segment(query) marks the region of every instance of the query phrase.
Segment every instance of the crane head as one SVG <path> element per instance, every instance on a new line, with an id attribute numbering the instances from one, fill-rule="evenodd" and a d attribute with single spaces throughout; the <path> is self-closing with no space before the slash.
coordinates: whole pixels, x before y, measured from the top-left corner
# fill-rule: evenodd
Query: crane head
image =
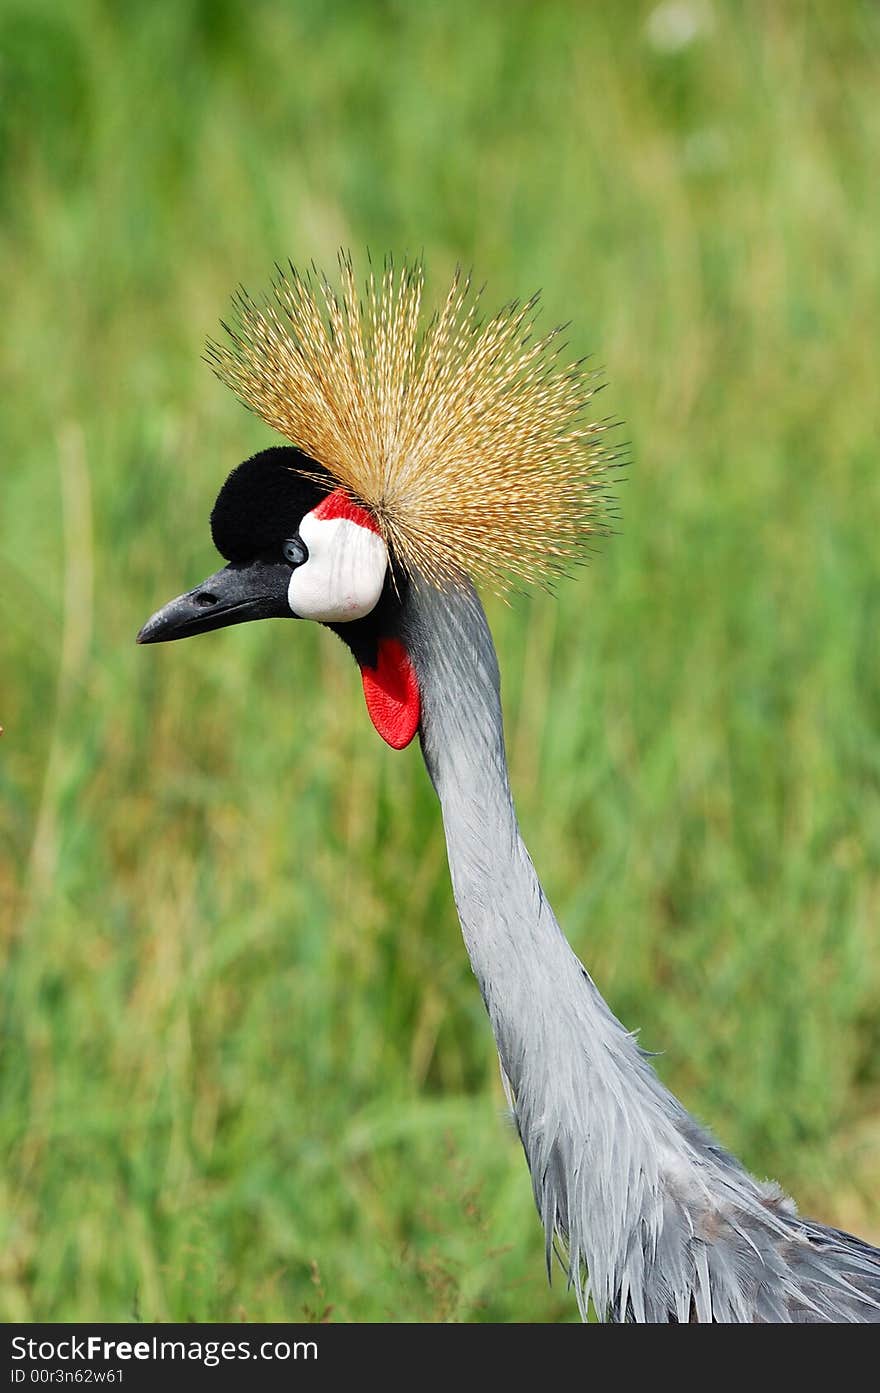
<path id="1" fill-rule="evenodd" d="M 183 638 L 258 619 L 275 618 L 311 619 L 325 624 L 345 639 L 360 665 L 368 710 L 379 733 L 393 748 L 404 748 L 418 729 L 420 702 L 414 669 L 397 630 L 404 578 L 392 579 L 387 549 L 373 515 L 336 485 L 328 473 L 293 447 L 274 447 L 256 455 L 235 467 L 220 490 L 210 520 L 215 546 L 228 563 L 191 590 L 169 602 L 148 620 L 138 635 L 138 643 L 149 644 Z"/>
<path id="2" fill-rule="evenodd" d="M 585 541 L 607 529 L 606 479 L 616 457 L 604 441 L 609 424 L 587 414 L 596 388 L 595 374 L 564 358 L 558 330 L 536 332 L 537 296 L 483 317 L 479 292 L 458 271 L 437 311 L 425 321 L 422 311 L 424 279 L 421 263 L 397 266 L 390 260 L 359 289 L 349 257 L 340 255 L 340 290 L 319 274 L 280 271 L 270 293 L 260 304 L 241 291 L 223 342 L 209 343 L 207 357 L 221 381 L 291 445 L 263 451 L 234 470 L 220 491 L 211 520 L 215 543 L 229 564 L 201 585 L 168 604 L 143 627 L 138 641 L 151 644 L 268 616 L 310 618 L 326 624 L 345 638 L 361 667 L 370 715 L 386 740 L 399 749 L 418 729 L 419 696 L 415 670 L 406 650 L 404 600 L 409 584 L 427 585 L 440 591 L 474 581 L 502 591 L 512 585 L 547 583 L 582 557 Z"/>

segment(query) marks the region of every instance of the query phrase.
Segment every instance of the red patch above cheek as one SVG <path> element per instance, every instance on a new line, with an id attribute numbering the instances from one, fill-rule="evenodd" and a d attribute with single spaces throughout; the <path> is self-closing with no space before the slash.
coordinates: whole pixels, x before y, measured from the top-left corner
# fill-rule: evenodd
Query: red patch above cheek
<path id="1" fill-rule="evenodd" d="M 420 717 L 420 694 L 414 667 L 404 647 L 396 638 L 379 640 L 376 668 L 362 666 L 361 671 L 364 693 L 368 712 L 376 730 L 393 749 L 402 749 L 410 743 L 417 731 Z"/>
<path id="2" fill-rule="evenodd" d="M 321 520 L 341 518 L 351 521 L 381 536 L 378 524 L 372 514 L 352 500 L 346 492 L 340 488 L 325 496 L 322 500 L 312 511 L 312 516 Z"/>

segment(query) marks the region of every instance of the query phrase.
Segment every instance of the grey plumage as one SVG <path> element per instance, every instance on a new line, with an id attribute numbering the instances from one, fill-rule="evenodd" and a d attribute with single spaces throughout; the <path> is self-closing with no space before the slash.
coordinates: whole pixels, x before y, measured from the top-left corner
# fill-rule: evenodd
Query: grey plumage
<path id="1" fill-rule="evenodd" d="M 702 1128 L 663 1085 L 633 1037 L 615 1018 L 557 925 L 518 829 L 507 776 L 497 660 L 482 606 L 473 589 L 441 591 L 417 582 L 411 588 L 402 619 L 422 690 L 422 744 L 425 761 L 441 804 L 454 894 L 468 952 L 492 1024 L 511 1107 L 530 1169 L 536 1204 L 546 1232 L 548 1256 L 558 1247 L 584 1316 L 590 1299 L 601 1319 L 642 1321 L 793 1322 L 880 1320 L 880 1251 L 847 1234 L 805 1220 L 775 1185 L 759 1183 Z"/>
<path id="2" fill-rule="evenodd" d="M 470 960 L 491 1021 L 511 1109 L 529 1165 L 537 1208 L 546 1231 L 548 1263 L 558 1249 L 585 1316 L 591 1300 L 601 1319 L 645 1321 L 875 1321 L 880 1319 L 880 1250 L 802 1218 L 776 1186 L 756 1182 L 686 1111 L 660 1081 L 646 1056 L 609 1009 L 557 924 L 519 832 L 508 781 L 496 656 L 482 608 L 468 576 L 502 588 L 514 577 L 535 582 L 559 573 L 607 523 L 606 478 L 616 454 L 605 445 L 606 423 L 591 419 L 594 384 L 580 363 L 565 364 L 555 333 L 534 337 L 535 299 L 483 319 L 466 280 L 456 277 L 438 313 L 420 329 L 422 268 L 387 266 L 359 298 L 350 259 L 341 259 L 342 295 L 290 269 L 261 307 L 243 296 L 228 343 L 208 350 L 219 375 L 295 447 L 263 452 L 232 471 L 211 514 L 213 536 L 230 565 L 151 617 L 138 639 L 151 644 L 257 618 L 292 616 L 325 621 L 348 643 L 361 668 L 370 717 L 390 746 L 403 749 L 418 729 L 428 770 L 441 803 L 454 895 Z M 370 540 L 339 537 L 341 522 Z"/>

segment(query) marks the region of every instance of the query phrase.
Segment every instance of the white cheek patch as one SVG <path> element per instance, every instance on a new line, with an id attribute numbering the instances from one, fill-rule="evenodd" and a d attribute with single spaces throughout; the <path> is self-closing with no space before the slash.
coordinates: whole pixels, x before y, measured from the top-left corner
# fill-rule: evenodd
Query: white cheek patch
<path id="1" fill-rule="evenodd" d="M 309 551 L 308 561 L 293 571 L 288 590 L 288 601 L 291 611 L 299 617 L 325 622 L 345 622 L 361 618 L 373 610 L 382 592 L 387 568 L 387 552 L 381 537 L 375 532 L 345 517 L 317 518 L 312 511 L 303 518 L 298 533 Z"/>

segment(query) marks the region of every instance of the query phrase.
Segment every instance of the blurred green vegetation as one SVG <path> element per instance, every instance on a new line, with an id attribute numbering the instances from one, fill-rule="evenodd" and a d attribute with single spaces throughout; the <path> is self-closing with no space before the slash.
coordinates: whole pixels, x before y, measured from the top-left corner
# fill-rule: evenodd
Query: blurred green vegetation
<path id="1" fill-rule="evenodd" d="M 224 473 L 270 437 L 213 379 L 199 357 L 237 282 L 261 289 L 277 257 L 332 265 L 338 245 L 424 254 L 436 290 L 458 260 L 474 265 L 497 303 L 543 286 L 546 323 L 572 318 L 571 344 L 606 366 L 608 410 L 625 417 L 635 463 L 621 489 L 622 532 L 560 596 L 490 606 L 504 677 L 513 780 L 526 837 L 563 925 L 616 1011 L 660 1057 L 662 1076 L 756 1171 L 777 1177 L 813 1213 L 880 1239 L 880 946 L 880 497 L 877 332 L 880 321 L 880 12 L 874 4 L 407 4 L 2 0 L 0 7 L 0 282 L 4 301 L 0 657 L 0 949 L 2 953 L 0 1312 L 8 1319 L 574 1319 L 562 1282 L 548 1288 L 526 1169 L 504 1117 L 491 1036 L 458 934 L 435 804 L 416 749 L 394 756 L 371 732 L 350 658 L 326 631 L 261 624 L 166 649 L 137 651 L 133 635 L 150 611 L 215 567 L 206 518 Z"/>

